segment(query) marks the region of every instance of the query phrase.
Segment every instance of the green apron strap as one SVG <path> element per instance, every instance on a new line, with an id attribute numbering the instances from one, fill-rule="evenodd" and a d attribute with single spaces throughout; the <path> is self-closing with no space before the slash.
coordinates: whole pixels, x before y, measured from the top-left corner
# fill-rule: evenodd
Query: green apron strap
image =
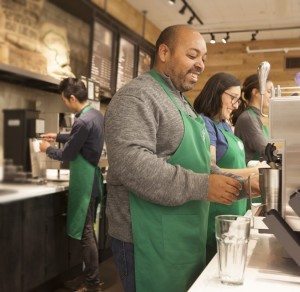
<path id="1" fill-rule="evenodd" d="M 164 79 L 159 75 L 155 69 L 151 69 L 149 73 L 161 86 L 179 111 L 184 114 L 187 114 L 182 105 L 178 103 L 177 99 L 175 98 L 173 93 L 166 83 Z M 191 104 L 187 98 L 183 95 L 182 95 L 184 99 L 189 105 L 192 111 L 198 116 L 198 113 L 196 112 Z"/>
<path id="2" fill-rule="evenodd" d="M 215 217 L 219 215 L 227 214 L 238 215 L 244 215 L 247 210 L 247 199 L 242 199 L 235 202 L 230 205 L 221 204 L 217 203 L 210 203 L 209 215 L 208 226 L 207 241 L 206 250 L 207 263 L 213 258 L 217 251 L 217 246 L 215 236 Z M 244 146 L 241 140 L 236 136 L 231 131 L 224 129 L 222 125 L 216 125 L 221 131 L 225 138 L 228 144 L 228 147 L 225 153 L 222 157 L 216 164 L 221 168 L 238 169 L 246 167 L 245 158 L 245 153 Z"/>
<path id="3" fill-rule="evenodd" d="M 263 135 L 267 141 L 270 138 L 269 129 L 266 125 L 262 124 L 262 123 L 259 116 L 258 117 L 257 113 L 250 107 L 247 109 L 250 115 L 256 119 L 260 119 L 258 120 L 260 121 L 262 125 L 261 127 L 263 134 Z M 260 159 L 260 155 L 257 151 L 252 159 L 256 160 Z"/>

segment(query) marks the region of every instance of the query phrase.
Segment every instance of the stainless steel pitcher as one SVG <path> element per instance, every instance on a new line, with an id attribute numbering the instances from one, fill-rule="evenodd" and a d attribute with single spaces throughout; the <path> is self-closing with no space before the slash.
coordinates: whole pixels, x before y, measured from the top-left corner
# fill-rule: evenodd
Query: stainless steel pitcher
<path id="1" fill-rule="evenodd" d="M 252 196 L 251 193 L 251 184 L 249 184 L 250 188 L 250 192 L 249 190 L 252 211 L 255 210 L 253 213 L 257 216 L 265 216 L 266 212 L 272 209 L 277 210 L 281 215 L 282 211 L 282 173 L 281 169 L 269 168 L 259 168 L 259 180 L 260 196 Z M 248 178 L 253 180 L 255 175 Z"/>

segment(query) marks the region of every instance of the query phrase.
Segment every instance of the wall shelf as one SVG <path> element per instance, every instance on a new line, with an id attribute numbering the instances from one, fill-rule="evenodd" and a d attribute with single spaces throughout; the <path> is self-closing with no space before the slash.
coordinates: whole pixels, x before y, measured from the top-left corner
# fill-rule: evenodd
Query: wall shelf
<path id="1" fill-rule="evenodd" d="M 9 65 L 4 64 L 0 64 L 0 80 L 24 86 L 38 89 L 49 92 L 58 93 L 58 87 L 60 80 L 54 78 L 49 76 L 39 74 L 32 72 L 16 67 Z"/>

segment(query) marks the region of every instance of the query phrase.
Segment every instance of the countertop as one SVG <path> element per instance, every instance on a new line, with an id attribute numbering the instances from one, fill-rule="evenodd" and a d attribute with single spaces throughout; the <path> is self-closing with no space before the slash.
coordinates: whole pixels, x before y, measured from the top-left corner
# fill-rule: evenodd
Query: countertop
<path id="1" fill-rule="evenodd" d="M 291 259 L 288 256 L 276 238 L 270 234 L 259 234 L 256 229 L 252 229 L 250 240 L 248 246 L 248 252 L 247 263 L 244 276 L 244 284 L 235 286 L 222 284 L 218 277 L 218 260 L 216 255 L 211 261 L 189 290 L 189 292 L 205 292 L 212 291 L 216 292 L 220 291 L 224 292 L 229 291 L 248 292 L 259 291 L 270 291 L 274 292 L 279 291 L 284 291 L 293 292 L 300 291 L 300 267 Z"/>
<path id="2" fill-rule="evenodd" d="M 0 204 L 10 203 L 11 202 L 23 200 L 35 197 L 46 195 L 63 191 L 67 190 L 69 183 L 67 182 L 48 182 L 45 184 L 40 185 L 36 184 L 16 184 L 0 183 Z"/>

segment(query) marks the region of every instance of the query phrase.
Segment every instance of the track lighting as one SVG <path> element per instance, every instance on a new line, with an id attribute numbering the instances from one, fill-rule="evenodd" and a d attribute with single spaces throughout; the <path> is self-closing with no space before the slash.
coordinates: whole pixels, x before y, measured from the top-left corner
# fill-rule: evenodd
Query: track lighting
<path id="1" fill-rule="evenodd" d="M 229 32 L 227 32 L 226 35 L 226 37 L 223 37 L 221 41 L 223 42 L 221 43 L 225 43 L 223 44 L 227 43 L 230 37 L 229 34 Z"/>
<path id="2" fill-rule="evenodd" d="M 210 35 L 211 37 L 210 43 L 214 44 L 215 43 L 216 43 L 215 39 L 215 35 L 219 35 L 220 34 L 224 35 L 226 32 L 226 37 L 224 37 L 221 39 L 222 43 L 227 43 L 230 37 L 230 34 L 239 33 L 251 33 L 251 41 L 256 41 L 257 34 L 262 31 L 274 31 L 287 30 L 300 29 L 300 26 L 294 26 L 292 27 L 285 27 L 269 28 L 249 29 L 239 30 L 225 31 L 221 31 L 205 32 L 201 32 L 202 35 Z"/>
<path id="3" fill-rule="evenodd" d="M 188 13 L 189 11 L 191 15 L 188 21 L 186 22 L 191 25 L 192 25 L 194 20 L 197 20 L 202 26 L 203 24 L 202 20 L 201 20 L 193 9 L 190 5 L 186 0 L 181 0 L 182 4 L 182 6 L 180 10 L 178 12 L 182 15 L 184 15 L 186 10 L 188 10 Z M 167 2 L 171 5 L 175 4 L 176 0 L 170 0 Z"/>
<path id="4" fill-rule="evenodd" d="M 212 33 L 210 33 L 211 37 L 210 43 L 213 44 L 217 43 L 216 42 L 215 39 L 215 35 Z"/>
<path id="5" fill-rule="evenodd" d="M 192 15 L 188 21 L 186 22 L 190 25 L 194 24 L 193 23 L 193 21 L 195 17 L 195 15 Z"/>
<path id="6" fill-rule="evenodd" d="M 184 14 L 187 7 L 188 6 L 184 3 L 183 7 L 179 10 L 179 13 L 183 15 Z"/>
<path id="7" fill-rule="evenodd" d="M 252 36 L 251 41 L 255 41 L 256 39 L 256 37 L 259 31 L 257 29 L 253 34 L 252 32 Z"/>

